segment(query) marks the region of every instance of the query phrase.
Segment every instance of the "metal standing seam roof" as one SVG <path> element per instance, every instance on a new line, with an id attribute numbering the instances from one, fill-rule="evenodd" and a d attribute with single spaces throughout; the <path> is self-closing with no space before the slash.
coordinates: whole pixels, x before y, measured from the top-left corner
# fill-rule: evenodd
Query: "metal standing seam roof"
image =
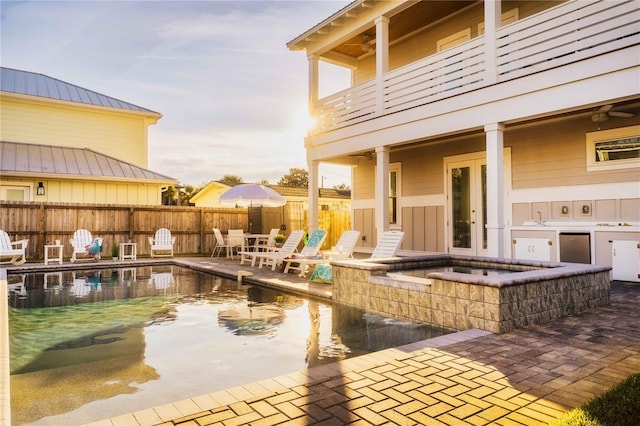
<path id="1" fill-rule="evenodd" d="M 5 92 L 71 102 L 96 106 L 113 108 L 144 113 L 161 117 L 160 113 L 108 96 L 41 74 L 8 68 L 0 67 L 0 91 Z"/>
<path id="2" fill-rule="evenodd" d="M 134 165 L 100 153 L 87 148 L 77 148 L 1 141 L 0 146 L 0 174 L 5 174 L 42 177 L 49 176 L 60 178 L 78 178 L 102 180 L 137 181 L 154 181 L 160 183 L 172 183 L 178 180 Z"/>

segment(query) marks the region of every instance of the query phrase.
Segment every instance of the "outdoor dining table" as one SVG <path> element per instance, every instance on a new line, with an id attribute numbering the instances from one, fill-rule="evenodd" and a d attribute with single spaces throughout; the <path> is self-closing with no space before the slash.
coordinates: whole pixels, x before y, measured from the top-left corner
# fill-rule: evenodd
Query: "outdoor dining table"
<path id="1" fill-rule="evenodd" d="M 247 251 L 259 251 L 260 247 L 265 245 L 269 237 L 269 234 L 254 234 L 246 233 L 245 236 L 245 243 L 243 249 L 247 248 Z"/>

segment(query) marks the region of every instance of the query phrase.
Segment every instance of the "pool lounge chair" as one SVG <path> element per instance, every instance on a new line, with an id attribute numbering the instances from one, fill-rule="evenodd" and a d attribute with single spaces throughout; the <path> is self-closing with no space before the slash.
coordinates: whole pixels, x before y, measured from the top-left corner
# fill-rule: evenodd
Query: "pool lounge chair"
<path id="1" fill-rule="evenodd" d="M 12 242 L 8 234 L 4 230 L 0 230 L 0 260 L 10 258 L 8 261 L 0 261 L 0 264 L 10 264 L 19 265 L 26 262 L 26 250 L 29 240 L 26 239 Z"/>
<path id="2" fill-rule="evenodd" d="M 174 253 L 173 248 L 175 241 L 175 237 L 171 237 L 171 232 L 166 228 L 161 228 L 156 231 L 155 237 L 148 237 L 148 240 L 151 247 L 150 255 L 152 258 L 161 256 L 168 257 L 173 257 Z"/>
<path id="3" fill-rule="evenodd" d="M 314 256 L 313 258 L 301 259 L 300 258 L 295 261 L 288 262 L 285 272 L 287 272 L 292 269 L 298 270 L 301 277 L 305 276 L 310 266 L 315 266 L 321 264 L 330 262 L 332 260 L 343 260 L 353 258 L 353 252 L 357 243 L 358 239 L 360 235 L 360 231 L 353 230 L 349 230 L 343 232 L 336 244 L 331 250 L 326 251 L 322 251 L 320 256 Z M 298 264 L 293 266 L 290 265 L 296 263 Z"/>
<path id="4" fill-rule="evenodd" d="M 304 230 L 296 230 L 291 232 L 291 233 L 280 249 L 267 252 L 246 252 L 245 254 L 252 259 L 251 265 L 255 266 L 256 261 L 259 261 L 259 269 L 263 266 L 271 266 L 272 270 L 275 270 L 278 265 L 282 264 L 284 258 L 289 257 L 296 252 L 298 246 L 302 240 L 304 235 Z"/>
<path id="5" fill-rule="evenodd" d="M 376 259 L 391 258 L 395 257 L 404 237 L 404 232 L 400 231 L 385 231 L 382 235 L 369 259 Z M 322 282 L 332 282 L 332 267 L 330 263 L 324 263 L 316 266 L 313 273 L 310 278 L 311 281 Z"/>
<path id="6" fill-rule="evenodd" d="M 256 239 L 255 243 L 251 246 L 248 246 L 244 249 L 238 252 L 240 256 L 240 264 L 244 264 L 245 261 L 253 260 L 252 254 L 259 252 L 265 252 L 276 251 L 277 249 L 275 242 L 275 238 L 278 234 L 280 230 L 279 228 L 272 228 L 266 240 L 262 239 Z"/>
<path id="7" fill-rule="evenodd" d="M 72 247 L 72 254 L 70 260 L 72 263 L 78 260 L 77 255 L 80 254 L 84 256 L 91 256 L 90 259 L 96 260 L 100 259 L 100 248 L 102 247 L 103 239 L 99 237 L 93 238 L 91 233 L 85 229 L 79 229 L 74 232 L 74 236 L 69 240 Z M 92 251 L 88 248 L 92 247 L 93 242 L 93 248 L 97 246 L 97 250 Z"/>
<path id="8" fill-rule="evenodd" d="M 309 262 L 316 260 L 321 260 L 322 256 L 318 254 L 323 243 L 327 235 L 327 230 L 316 230 L 311 235 L 302 250 L 299 254 L 294 254 L 284 259 L 285 264 L 284 273 L 287 273 L 292 270 L 295 271 L 299 271 L 299 276 L 304 276 Z"/>

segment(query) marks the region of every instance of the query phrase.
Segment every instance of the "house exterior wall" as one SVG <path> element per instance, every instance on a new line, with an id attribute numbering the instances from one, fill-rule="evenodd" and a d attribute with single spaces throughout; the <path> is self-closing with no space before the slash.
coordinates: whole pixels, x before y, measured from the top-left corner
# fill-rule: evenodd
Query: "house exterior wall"
<path id="1" fill-rule="evenodd" d="M 120 204 L 143 205 L 161 205 L 161 194 L 162 188 L 160 184 L 150 183 L 123 182 L 119 183 L 84 180 L 32 179 L 4 176 L 0 179 L 0 187 L 4 188 L 13 186 L 20 187 L 30 187 L 31 194 L 29 200 L 41 202 L 57 202 L 91 204 Z M 39 182 L 42 182 L 45 188 L 45 195 L 37 195 L 36 190 Z"/>
<path id="2" fill-rule="evenodd" d="M 632 145 L 640 135 L 640 105 L 640 60 L 637 54 L 640 38 L 637 28 L 638 3 L 599 1 L 486 1 L 476 2 L 369 2 L 362 12 L 358 1 L 290 42 L 289 46 L 306 50 L 310 63 L 310 101 L 317 125 L 304 140 L 309 163 L 326 161 L 353 164 L 353 226 L 363 233 L 362 249 L 375 246 L 376 235 L 389 228 L 404 230 L 403 250 L 450 251 L 467 248 L 453 245 L 453 234 L 467 236 L 452 229 L 454 202 L 466 203 L 451 195 L 447 164 L 473 162 L 474 171 L 486 169 L 482 191 L 487 198 L 473 208 L 472 214 L 485 217 L 486 222 L 460 216 L 456 220 L 473 224 L 475 243 L 468 254 L 512 257 L 514 238 L 549 239 L 551 260 L 562 260 L 558 242 L 562 233 L 584 233 L 590 236 L 591 262 L 611 262 L 611 254 L 606 236 L 640 241 L 640 165 L 633 158 L 621 167 L 589 167 L 595 153 L 588 150 L 588 133 L 633 127 L 627 137 Z M 353 87 L 315 100 L 319 77 L 312 66 L 323 57 L 352 69 Z M 393 167 L 399 167 L 398 222 L 388 221 L 384 214 L 390 202 L 390 188 L 375 188 Z M 357 55 L 348 46 L 363 36 L 377 35 L 374 52 Z M 438 41 L 466 28 L 469 40 L 437 52 Z M 517 8 L 517 21 L 500 26 L 499 16 Z M 623 111 L 602 120 L 592 114 L 604 108 Z M 442 17 L 431 18 L 446 9 Z M 528 223 L 534 221 L 558 223 Z"/>
<path id="3" fill-rule="evenodd" d="M 156 121 L 137 113 L 122 113 L 84 106 L 80 108 L 69 103 L 40 101 L 2 95 L 0 100 L 2 136 L 3 140 L 14 142 L 36 143 L 50 145 L 83 148 L 90 148 L 101 153 L 117 158 L 144 168 L 148 167 L 148 126 Z"/>

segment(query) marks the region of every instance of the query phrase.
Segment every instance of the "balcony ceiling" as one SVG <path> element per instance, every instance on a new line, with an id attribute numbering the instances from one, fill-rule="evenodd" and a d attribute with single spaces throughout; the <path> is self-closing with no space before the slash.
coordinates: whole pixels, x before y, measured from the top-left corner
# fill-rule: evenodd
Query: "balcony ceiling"
<path id="1" fill-rule="evenodd" d="M 437 22 L 479 1 L 475 0 L 464 0 L 462 1 L 418 1 L 411 6 L 390 17 L 389 30 L 389 40 L 391 44 L 427 28 L 430 24 Z M 293 50 L 301 50 L 307 48 L 307 42 L 330 36 L 333 29 L 349 25 L 349 20 L 356 17 L 366 8 L 361 9 L 347 7 L 288 44 L 289 48 Z M 368 40 L 371 51 L 375 51 L 375 41 L 376 35 L 375 24 L 371 23 L 370 27 L 332 49 L 331 52 L 357 58 L 370 51 L 362 47 Z"/>

